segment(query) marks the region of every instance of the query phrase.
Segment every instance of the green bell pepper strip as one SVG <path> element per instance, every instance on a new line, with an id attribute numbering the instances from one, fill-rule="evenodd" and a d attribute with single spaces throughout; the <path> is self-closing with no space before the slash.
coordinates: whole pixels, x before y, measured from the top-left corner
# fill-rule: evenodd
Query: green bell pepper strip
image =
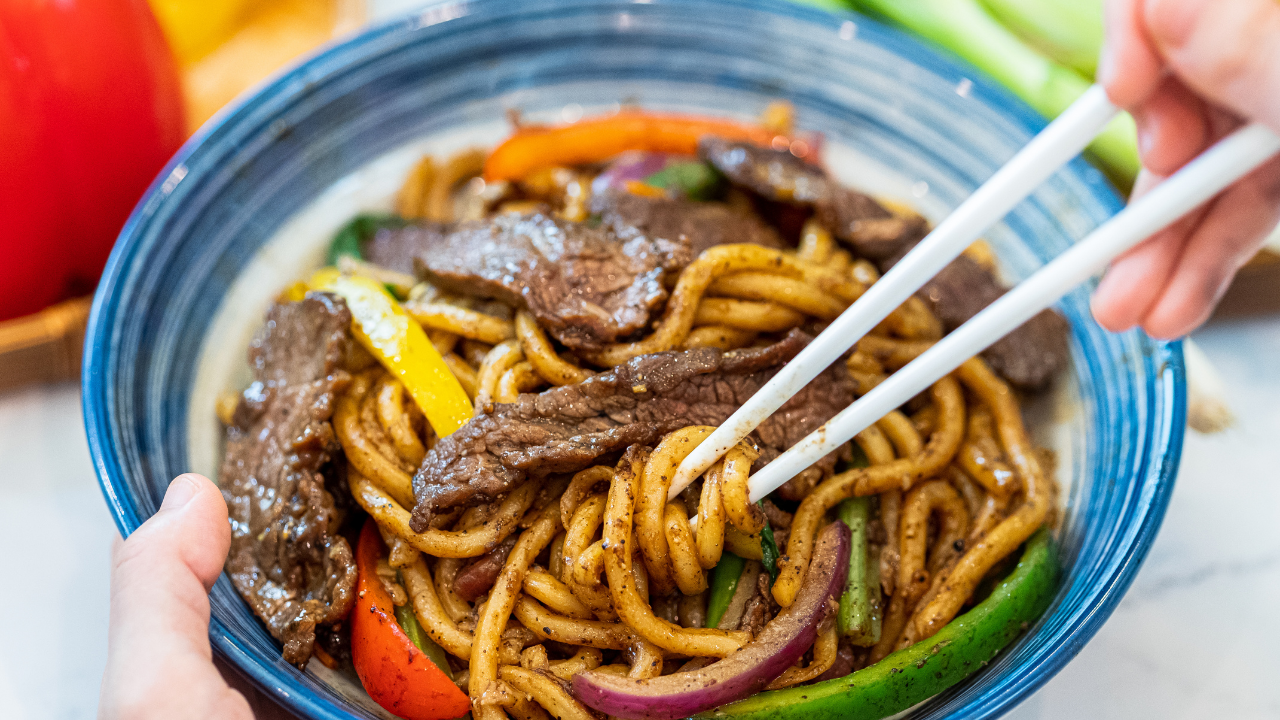
<path id="1" fill-rule="evenodd" d="M 704 627 L 715 628 L 721 620 L 735 593 L 746 562 L 744 558 L 727 551 L 725 551 L 712 571 Z"/>
<path id="2" fill-rule="evenodd" d="M 1056 117 L 1091 85 L 1091 80 L 1040 54 L 997 20 L 976 0 L 847 0 L 851 8 L 900 25 L 965 59 L 1003 85 L 1047 118 Z M 1140 166 L 1136 143 L 1136 125 L 1127 114 L 1114 119 L 1089 147 L 1112 180 L 1123 190 L 1129 190 Z"/>
<path id="3" fill-rule="evenodd" d="M 737 720 L 876 720 L 895 714 L 954 685 L 987 664 L 1047 608 L 1055 595 L 1059 572 L 1055 548 L 1047 529 L 1043 528 L 1030 538 L 1018 566 L 989 596 L 970 611 L 956 619 L 932 637 L 890 655 L 877 664 L 839 678 L 816 684 L 763 692 L 696 717 L 701 718 L 730 718 Z"/>
<path id="4" fill-rule="evenodd" d="M 394 611 L 397 622 L 411 642 L 429 658 L 448 678 L 453 679 L 453 673 L 450 667 L 444 650 L 427 636 L 417 619 L 410 604 L 396 606 Z"/>
<path id="5" fill-rule="evenodd" d="M 881 591 L 878 562 L 872 557 L 867 537 L 867 527 L 872 515 L 872 497 L 856 497 L 844 500 L 837 506 L 836 514 L 851 530 L 848 578 L 845 590 L 841 597 L 837 619 L 838 634 L 848 639 L 851 644 L 862 647 L 874 646 L 879 640 L 881 633 Z"/>
<path id="6" fill-rule="evenodd" d="M 657 188 L 677 191 L 689 199 L 702 201 L 714 199 L 723 185 L 723 177 L 708 164 L 700 161 L 672 163 L 643 180 L 645 184 Z"/>

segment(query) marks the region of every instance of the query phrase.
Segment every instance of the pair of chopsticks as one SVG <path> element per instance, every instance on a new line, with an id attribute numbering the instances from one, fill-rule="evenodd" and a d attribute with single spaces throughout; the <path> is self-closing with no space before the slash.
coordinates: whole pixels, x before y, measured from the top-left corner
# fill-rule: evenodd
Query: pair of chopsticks
<path id="1" fill-rule="evenodd" d="M 1225 137 L 1006 294 L 875 387 L 818 429 L 749 478 L 750 500 L 757 501 L 1016 328 L 1106 267 L 1113 259 L 1208 200 L 1280 151 L 1280 137 L 1255 122 Z M 901 304 L 1083 148 L 1119 111 L 1096 84 L 1022 149 L 705 440 L 679 466 L 668 495 L 674 497 Z"/>

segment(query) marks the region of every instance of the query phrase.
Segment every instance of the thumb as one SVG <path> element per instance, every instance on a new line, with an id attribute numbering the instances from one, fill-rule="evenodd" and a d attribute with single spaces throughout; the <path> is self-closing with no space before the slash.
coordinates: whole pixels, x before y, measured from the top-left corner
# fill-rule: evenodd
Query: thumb
<path id="1" fill-rule="evenodd" d="M 207 593 L 221 571 L 230 543 L 227 507 L 220 491 L 209 479 L 189 473 L 172 481 L 160 509 L 124 542 L 117 542 L 113 555 L 108 661 L 103 683 L 100 717 L 141 718 L 252 717 L 243 697 L 228 687 L 213 665 L 208 637 L 210 609 Z"/>
<path id="2" fill-rule="evenodd" d="M 1274 101 L 1280 94 L 1280 4 L 1273 0 L 1145 0 L 1143 11 L 1151 41 L 1183 82 L 1205 98 L 1246 118 L 1259 121 L 1280 133 L 1280 105 Z"/>

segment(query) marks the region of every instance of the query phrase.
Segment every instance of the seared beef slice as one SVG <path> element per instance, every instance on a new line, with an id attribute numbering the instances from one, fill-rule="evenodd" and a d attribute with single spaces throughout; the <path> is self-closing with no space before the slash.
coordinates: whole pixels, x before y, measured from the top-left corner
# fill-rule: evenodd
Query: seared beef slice
<path id="1" fill-rule="evenodd" d="M 493 500 L 531 476 L 580 471 L 610 453 L 621 451 L 633 444 L 655 444 L 664 434 L 688 425 L 719 425 L 810 340 L 797 330 L 769 348 L 723 352 L 711 348 L 643 355 L 579 384 L 550 389 L 539 394 L 522 394 L 515 403 L 493 405 L 430 450 L 413 481 L 417 504 L 413 516 L 414 528 L 425 528 L 434 512 L 455 506 Z M 814 430 L 853 400 L 853 385 L 841 361 L 826 370 L 759 427 L 753 437 L 761 446 L 763 463 Z M 820 463 L 828 474 L 835 465 L 834 455 Z"/>
<path id="2" fill-rule="evenodd" d="M 502 215 L 483 221 L 464 223 L 450 233 L 427 227 L 407 228 L 401 232 L 414 234 L 409 242 L 419 248 L 416 258 L 418 272 L 443 289 L 474 296 L 489 297 L 525 307 L 559 340 L 570 348 L 596 348 L 643 329 L 668 295 L 663 284 L 664 268 L 672 263 L 671 247 L 640 237 L 622 243 L 605 228 L 563 221 L 537 213 L 529 215 Z"/>
<path id="3" fill-rule="evenodd" d="M 699 155 L 738 185 L 768 200 L 813 207 L 817 219 L 838 239 L 862 257 L 875 261 L 885 271 L 928 234 L 928 223 L 919 216 L 896 216 L 869 196 L 833 183 L 822 169 L 792 156 L 789 152 L 715 138 L 704 138 L 699 144 Z M 982 356 L 1009 382 L 1023 390 L 1041 390 L 1067 365 L 1067 322 L 1054 311 L 1045 310 L 986 350 Z M 951 263 L 917 294 L 928 303 L 949 333 L 1005 293 L 994 276 L 963 255 Z"/>
<path id="4" fill-rule="evenodd" d="M 907 244 L 917 241 L 927 233 L 927 225 L 921 217 L 897 217 L 870 196 L 844 187 L 831 180 L 822 168 L 796 157 L 786 150 L 778 150 L 708 136 L 699 143 L 699 154 L 734 183 L 769 201 L 812 207 L 818 220 L 837 238 L 863 257 L 878 261 L 895 253 Z"/>
<path id="5" fill-rule="evenodd" d="M 772 248 L 783 248 L 783 243 L 775 230 L 756 216 L 749 213 L 737 211 L 722 203 L 639 195 L 615 189 L 592 198 L 592 211 L 601 214 L 601 222 L 625 242 L 640 237 L 650 238 L 657 247 L 668 248 L 674 263 L 665 268 L 668 272 L 677 270 L 686 265 L 707 249 L 717 245 L 733 243 L 750 243 Z"/>
<path id="6" fill-rule="evenodd" d="M 810 205 L 824 202 L 830 193 L 832 183 L 820 167 L 806 162 L 785 150 L 775 150 L 743 142 L 731 141 L 709 135 L 699 142 L 699 157 L 725 175 L 733 184 L 747 189 L 768 200 Z"/>
<path id="7" fill-rule="evenodd" d="M 340 450 L 330 423 L 335 393 L 350 379 L 340 366 L 349 345 L 350 314 L 344 302 L 335 296 L 313 293 L 300 302 L 276 305 L 269 312 L 267 322 L 250 346 L 249 357 L 256 379 L 240 399 L 228 434 L 220 481 L 230 514 L 232 541 L 226 568 L 233 584 L 284 647 L 284 658 L 301 667 L 311 656 L 316 624 L 337 623 L 351 608 L 356 572 L 351 549 L 345 539 L 334 534 L 333 499 L 325 489 L 321 471 Z"/>
<path id="8" fill-rule="evenodd" d="M 415 258 L 423 248 L 419 246 L 420 241 L 447 231 L 447 226 L 440 223 L 420 221 L 415 230 L 405 232 L 400 228 L 382 228 L 364 243 L 361 249 L 365 258 L 374 264 L 390 269 L 410 274 L 415 272 Z"/>
<path id="9" fill-rule="evenodd" d="M 1069 354 L 1067 338 L 1069 327 L 1065 319 L 1053 310 L 1043 310 L 984 351 L 981 356 L 1003 377 L 1018 388 L 1030 391 L 1042 390 L 1067 365 Z M 916 293 L 928 303 L 947 331 L 951 332 L 1003 295 L 1005 291 L 993 275 L 968 257 L 962 255 L 948 265 Z"/>

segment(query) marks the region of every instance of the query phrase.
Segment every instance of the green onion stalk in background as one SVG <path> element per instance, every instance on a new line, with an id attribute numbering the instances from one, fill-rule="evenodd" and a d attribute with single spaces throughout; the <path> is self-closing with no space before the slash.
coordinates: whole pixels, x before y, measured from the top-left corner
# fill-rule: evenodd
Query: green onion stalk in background
<path id="1" fill-rule="evenodd" d="M 1046 117 L 1055 118 L 1091 85 L 1102 41 L 1102 0 L 797 0 L 802 3 L 830 10 L 853 9 L 899 26 L 963 58 L 1001 84 Z M 1125 113 L 1112 122 L 1089 146 L 1089 154 L 1122 192 L 1129 192 L 1140 165 L 1136 144 L 1136 129 L 1132 118 Z"/>
<path id="2" fill-rule="evenodd" d="M 1051 59 L 1074 70 L 1085 78 L 1094 78 L 1103 41 L 1103 15 L 1102 0 L 979 0 L 992 15 L 1026 42 Z"/>

